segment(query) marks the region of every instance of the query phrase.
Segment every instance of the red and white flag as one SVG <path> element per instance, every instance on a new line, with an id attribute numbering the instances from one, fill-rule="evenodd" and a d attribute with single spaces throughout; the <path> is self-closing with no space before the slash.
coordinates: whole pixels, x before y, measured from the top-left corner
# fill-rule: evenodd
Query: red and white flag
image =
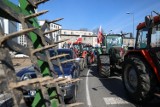
<path id="1" fill-rule="evenodd" d="M 82 43 L 82 35 L 80 35 L 76 40 L 77 43 Z"/>
<path id="2" fill-rule="evenodd" d="M 101 26 L 100 26 L 97 37 L 97 42 L 98 44 L 102 43 L 103 36 Z"/>

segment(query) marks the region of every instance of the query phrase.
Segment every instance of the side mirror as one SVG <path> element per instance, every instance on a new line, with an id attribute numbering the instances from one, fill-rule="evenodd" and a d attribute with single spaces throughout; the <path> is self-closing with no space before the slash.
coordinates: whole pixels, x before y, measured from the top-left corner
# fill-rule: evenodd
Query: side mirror
<path id="1" fill-rule="evenodd" d="M 145 17 L 145 24 L 147 28 L 151 28 L 153 23 L 153 20 L 151 16 L 149 15 Z"/>

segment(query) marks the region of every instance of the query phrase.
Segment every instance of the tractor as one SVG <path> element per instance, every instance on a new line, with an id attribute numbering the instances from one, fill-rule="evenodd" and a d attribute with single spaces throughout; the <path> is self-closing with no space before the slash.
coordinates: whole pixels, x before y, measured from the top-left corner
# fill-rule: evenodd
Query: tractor
<path id="1" fill-rule="evenodd" d="M 109 34 L 105 36 L 104 35 L 104 39 L 101 45 L 102 49 L 102 54 L 99 54 L 97 60 L 97 70 L 101 77 L 102 76 L 108 77 L 115 74 L 121 74 L 123 58 L 125 51 L 126 51 L 123 46 L 123 40 L 124 34 Z"/>
<path id="2" fill-rule="evenodd" d="M 83 51 L 87 51 L 87 64 L 90 65 L 94 63 L 96 59 L 95 56 L 96 58 L 95 53 L 93 46 L 90 44 L 85 44 L 84 42 L 83 47 Z"/>
<path id="3" fill-rule="evenodd" d="M 144 103 L 152 99 L 155 95 L 159 97 L 160 97 L 160 15 L 154 17 L 150 16 L 146 16 L 145 18 L 145 22 L 141 23 L 137 26 L 137 32 L 135 45 L 134 49 L 130 50 L 128 50 L 124 57 L 124 59 L 122 69 L 123 69 L 122 78 L 125 89 L 131 100 L 137 103 Z"/>
<path id="4" fill-rule="evenodd" d="M 81 58 L 80 69 L 83 70 L 85 69 L 83 68 L 87 68 L 87 51 L 85 50 L 83 50 L 83 45 L 84 47 L 83 43 L 79 42 L 75 41 L 77 42 L 74 42 L 70 43 L 70 41 L 67 45 L 69 49 L 70 48 L 73 49 L 77 56 L 77 57 Z"/>

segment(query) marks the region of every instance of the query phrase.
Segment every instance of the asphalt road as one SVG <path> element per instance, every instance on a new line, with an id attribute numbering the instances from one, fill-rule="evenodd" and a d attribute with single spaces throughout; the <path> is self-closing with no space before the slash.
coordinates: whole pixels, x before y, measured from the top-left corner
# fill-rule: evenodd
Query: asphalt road
<path id="1" fill-rule="evenodd" d="M 142 105 L 135 104 L 133 103 L 128 99 L 123 86 L 121 78 L 116 76 L 108 78 L 102 78 L 98 76 L 96 69 L 96 65 L 92 65 L 91 67 L 81 72 L 81 76 L 82 80 L 79 85 L 79 88 L 77 97 L 77 101 L 79 102 L 83 102 L 85 104 L 77 107 L 160 107 L 160 100 L 157 100 L 156 98 L 152 101 Z"/>

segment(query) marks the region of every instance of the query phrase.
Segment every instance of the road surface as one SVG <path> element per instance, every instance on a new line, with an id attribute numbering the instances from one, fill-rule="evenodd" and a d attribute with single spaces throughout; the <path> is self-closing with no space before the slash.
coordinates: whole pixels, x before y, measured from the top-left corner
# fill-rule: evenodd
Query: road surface
<path id="1" fill-rule="evenodd" d="M 160 103 L 159 100 L 156 99 L 151 102 L 149 102 L 146 104 L 142 105 L 138 105 L 133 103 L 128 99 L 123 86 L 122 82 L 121 77 L 113 76 L 115 77 L 105 78 L 100 78 L 97 73 L 96 69 L 96 65 L 92 65 L 89 69 L 85 69 L 85 70 L 81 72 L 81 78 L 84 79 L 80 82 L 79 87 L 77 98 L 77 101 L 80 102 L 84 102 L 84 105 L 78 106 L 79 107 L 160 107 Z"/>

